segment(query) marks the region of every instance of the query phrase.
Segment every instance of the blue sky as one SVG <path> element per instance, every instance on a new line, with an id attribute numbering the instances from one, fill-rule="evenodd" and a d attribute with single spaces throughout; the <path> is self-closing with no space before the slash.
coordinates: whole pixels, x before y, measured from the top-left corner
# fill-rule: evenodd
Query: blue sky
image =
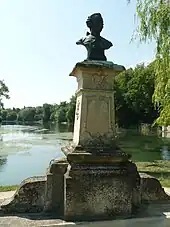
<path id="1" fill-rule="evenodd" d="M 127 0 L 72 0 L 0 0 L 0 79 L 4 79 L 9 88 L 11 100 L 4 100 L 5 107 L 17 107 L 42 105 L 44 103 L 58 103 L 61 101 L 68 100 L 75 91 L 77 86 L 75 78 L 69 77 L 69 75 L 76 62 L 86 59 L 86 51 L 84 47 L 75 45 L 77 40 L 84 36 L 87 31 L 85 21 L 89 15 L 96 12 L 100 12 L 104 18 L 104 29 L 101 35 L 113 42 L 113 47 L 106 51 L 107 59 L 117 64 L 123 65 L 127 68 L 132 67 L 139 63 L 143 62 L 148 63 L 153 59 L 155 47 L 153 43 L 138 45 L 138 41 L 130 43 L 131 37 L 136 26 L 134 21 L 135 3 L 127 5 Z"/>

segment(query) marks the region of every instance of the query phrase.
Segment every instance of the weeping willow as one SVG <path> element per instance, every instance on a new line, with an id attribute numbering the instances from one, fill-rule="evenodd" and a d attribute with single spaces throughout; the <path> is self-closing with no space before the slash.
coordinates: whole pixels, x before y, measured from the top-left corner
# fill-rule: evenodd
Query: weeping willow
<path id="1" fill-rule="evenodd" d="M 155 88 L 153 98 L 153 102 L 154 100 L 156 106 L 160 108 L 160 115 L 156 122 L 160 125 L 170 125 L 170 0 L 136 0 L 136 14 L 139 20 L 137 31 L 137 35 L 139 38 L 140 42 L 146 42 L 149 40 L 156 40 L 156 50 L 155 59 L 153 63 L 155 72 Z M 133 0 L 128 0 L 129 2 Z"/>

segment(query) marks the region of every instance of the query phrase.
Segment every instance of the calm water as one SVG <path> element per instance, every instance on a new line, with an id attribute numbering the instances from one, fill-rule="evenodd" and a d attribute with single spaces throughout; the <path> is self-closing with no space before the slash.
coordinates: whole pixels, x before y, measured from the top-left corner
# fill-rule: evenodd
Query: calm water
<path id="1" fill-rule="evenodd" d="M 36 126 L 5 125 L 0 127 L 0 185 L 9 185 L 18 184 L 24 179 L 31 176 L 38 175 L 44 175 L 51 159 L 63 156 L 63 153 L 61 152 L 61 148 L 67 141 L 67 140 L 72 138 L 72 134 L 66 126 L 54 127 L 47 130 L 42 129 Z M 133 160 L 138 161 L 150 161 L 166 159 L 164 160 L 170 160 L 170 153 L 166 144 L 162 143 L 162 139 L 159 139 L 155 137 L 147 136 L 143 136 L 128 134 L 128 135 L 120 139 L 119 143 L 122 148 L 129 153 L 133 154 Z"/>

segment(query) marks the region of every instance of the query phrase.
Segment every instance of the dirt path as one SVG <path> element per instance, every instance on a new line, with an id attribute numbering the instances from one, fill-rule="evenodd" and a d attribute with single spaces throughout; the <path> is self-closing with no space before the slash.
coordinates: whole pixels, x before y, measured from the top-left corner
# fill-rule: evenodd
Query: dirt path
<path id="1" fill-rule="evenodd" d="M 7 192 L 0 192 L 0 204 L 5 200 L 10 198 L 14 195 L 15 191 L 9 191 Z"/>

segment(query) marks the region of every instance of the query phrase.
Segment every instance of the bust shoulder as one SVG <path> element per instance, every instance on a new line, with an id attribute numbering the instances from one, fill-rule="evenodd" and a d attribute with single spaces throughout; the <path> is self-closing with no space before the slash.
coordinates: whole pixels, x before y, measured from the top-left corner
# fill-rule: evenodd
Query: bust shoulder
<path id="1" fill-rule="evenodd" d="M 87 34 L 86 36 L 82 38 L 78 41 L 77 40 L 76 44 L 80 44 L 86 46 L 87 46 L 96 41 L 96 37 L 90 34 Z M 98 40 L 100 44 L 100 47 L 105 50 L 110 48 L 110 47 L 114 45 L 111 43 L 111 42 L 104 38 L 100 36 L 99 40 Z"/>
<path id="2" fill-rule="evenodd" d="M 109 41 L 106 39 L 102 37 L 100 37 L 101 41 L 101 47 L 102 45 L 103 49 L 107 50 L 105 49 L 108 49 L 114 45 Z"/>

